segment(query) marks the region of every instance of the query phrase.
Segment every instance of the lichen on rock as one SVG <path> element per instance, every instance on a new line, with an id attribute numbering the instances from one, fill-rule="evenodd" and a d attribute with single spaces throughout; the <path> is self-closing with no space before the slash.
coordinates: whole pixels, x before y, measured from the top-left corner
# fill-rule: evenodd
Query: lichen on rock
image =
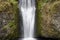
<path id="1" fill-rule="evenodd" d="M 43 0 L 38 0 L 37 3 L 37 7 L 36 7 L 38 11 L 37 12 L 37 17 L 36 15 L 37 20 L 36 18 L 37 22 L 36 21 L 37 24 L 37 35 L 40 36 L 47 37 L 56 38 L 60 38 L 60 0 L 48 0 L 44 1 L 46 0 L 41 1 Z M 42 4 L 41 5 L 41 3 L 42 3 Z"/>
<path id="2" fill-rule="evenodd" d="M 18 26 L 18 1 L 14 0 L 0 0 L 0 40 L 13 40 L 18 37 L 18 28 L 17 30 Z"/>

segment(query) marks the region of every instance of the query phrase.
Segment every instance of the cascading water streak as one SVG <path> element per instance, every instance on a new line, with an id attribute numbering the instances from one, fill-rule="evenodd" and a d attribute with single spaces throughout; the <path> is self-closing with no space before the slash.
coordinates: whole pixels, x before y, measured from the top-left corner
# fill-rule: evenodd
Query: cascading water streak
<path id="1" fill-rule="evenodd" d="M 23 30 L 24 34 L 23 33 L 24 40 L 25 40 L 29 39 L 28 40 L 30 39 L 31 40 L 35 39 L 33 38 L 34 36 L 34 28 L 35 16 L 35 0 L 19 0 L 20 4 L 19 2 L 19 7 L 21 11 L 23 23 L 23 25 L 24 29 L 23 27 L 24 32 Z"/>

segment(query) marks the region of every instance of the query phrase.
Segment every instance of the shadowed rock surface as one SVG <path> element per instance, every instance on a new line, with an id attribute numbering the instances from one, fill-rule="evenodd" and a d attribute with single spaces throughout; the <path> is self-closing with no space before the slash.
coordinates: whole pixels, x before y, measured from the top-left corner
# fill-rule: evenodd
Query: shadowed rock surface
<path id="1" fill-rule="evenodd" d="M 18 28 L 17 30 L 18 26 L 18 5 L 17 4 L 19 3 L 15 0 L 0 0 L 0 40 L 13 40 L 18 37 Z"/>
<path id="2" fill-rule="evenodd" d="M 36 27 L 37 29 L 36 28 L 37 32 L 36 30 L 37 37 L 40 36 L 54 38 L 60 38 L 60 0 L 37 0 L 36 5 L 37 9 L 36 14 L 37 12 L 36 17 Z"/>

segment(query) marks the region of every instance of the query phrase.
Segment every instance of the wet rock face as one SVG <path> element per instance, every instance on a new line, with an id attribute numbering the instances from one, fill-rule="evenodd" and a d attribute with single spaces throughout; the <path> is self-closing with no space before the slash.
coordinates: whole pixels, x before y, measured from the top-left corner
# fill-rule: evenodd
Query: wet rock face
<path id="1" fill-rule="evenodd" d="M 1 36 L 8 31 L 6 30 L 6 32 L 3 31 L 2 33 L 2 29 L 5 25 L 7 25 L 9 20 L 7 20 L 9 16 L 8 16 L 8 13 L 7 12 L 9 11 L 6 8 L 8 8 L 7 6 L 10 6 L 4 2 L 1 2 L 1 6 L 0 7 L 1 10 L 0 10 L 0 33 L 1 35 L 0 36 Z M 4 4 L 5 4 L 5 5 Z M 4 5 L 4 6 L 3 6 Z M 7 5 L 7 6 L 6 5 Z M 10 19 L 10 18 L 9 19 Z"/>
<path id="2" fill-rule="evenodd" d="M 53 24 L 55 29 L 59 31 L 60 31 L 60 13 L 56 13 L 58 14 L 51 15 L 53 16 L 52 19 L 52 24 Z"/>
<path id="3" fill-rule="evenodd" d="M 57 3 L 53 5 L 52 13 L 51 17 L 52 15 L 52 23 L 55 29 L 60 32 L 60 3 L 58 1 Z"/>
<path id="4" fill-rule="evenodd" d="M 51 0 L 47 2 L 42 2 L 40 1 L 39 3 L 39 0 L 36 2 L 38 2 L 37 5 L 38 3 L 37 7 L 38 5 L 37 10 L 39 10 L 37 14 L 37 21 L 38 19 L 37 24 L 37 34 L 39 37 L 39 35 L 44 37 L 48 37 L 55 38 L 53 37 L 58 38 L 60 38 L 60 0 Z M 43 5 L 43 6 L 42 7 L 42 5 Z"/>
<path id="5" fill-rule="evenodd" d="M 17 7 L 17 1 L 14 0 L 11 1 L 11 0 L 0 0 L 0 40 L 14 40 L 15 38 L 18 37 L 17 25 L 19 24 L 17 23 L 18 22 L 17 20 L 19 20 L 17 19 L 17 13 L 18 12 L 17 9 L 19 8 Z M 13 2 L 12 2 L 13 1 Z"/>
<path id="6" fill-rule="evenodd" d="M 3 36 L 7 34 L 8 31 L 7 31 L 7 29 L 3 30 L 4 27 L 9 24 L 10 21 L 14 21 L 14 17 L 12 16 L 15 16 L 11 13 L 3 12 L 3 10 L 0 14 L 0 19 L 1 17 L 0 22 L 0 35 L 1 33 L 0 38 L 3 34 Z M 8 27 L 9 27 L 9 26 L 8 25 Z M 8 29 L 9 30 L 11 29 Z"/>

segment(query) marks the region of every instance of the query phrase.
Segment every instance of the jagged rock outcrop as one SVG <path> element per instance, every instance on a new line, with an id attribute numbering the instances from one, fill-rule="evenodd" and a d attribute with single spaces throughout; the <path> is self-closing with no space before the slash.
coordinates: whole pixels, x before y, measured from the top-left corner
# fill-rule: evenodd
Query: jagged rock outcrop
<path id="1" fill-rule="evenodd" d="M 17 30 L 18 26 L 18 2 L 15 0 L 0 0 L 0 40 L 13 40 L 18 37 L 18 28 Z"/>
<path id="2" fill-rule="evenodd" d="M 37 35 L 40 36 L 38 35 L 45 37 L 58 38 L 60 38 L 60 0 L 37 0 L 36 6 L 37 4 L 36 8 L 37 6 L 37 13 L 36 18 L 37 30 Z"/>

